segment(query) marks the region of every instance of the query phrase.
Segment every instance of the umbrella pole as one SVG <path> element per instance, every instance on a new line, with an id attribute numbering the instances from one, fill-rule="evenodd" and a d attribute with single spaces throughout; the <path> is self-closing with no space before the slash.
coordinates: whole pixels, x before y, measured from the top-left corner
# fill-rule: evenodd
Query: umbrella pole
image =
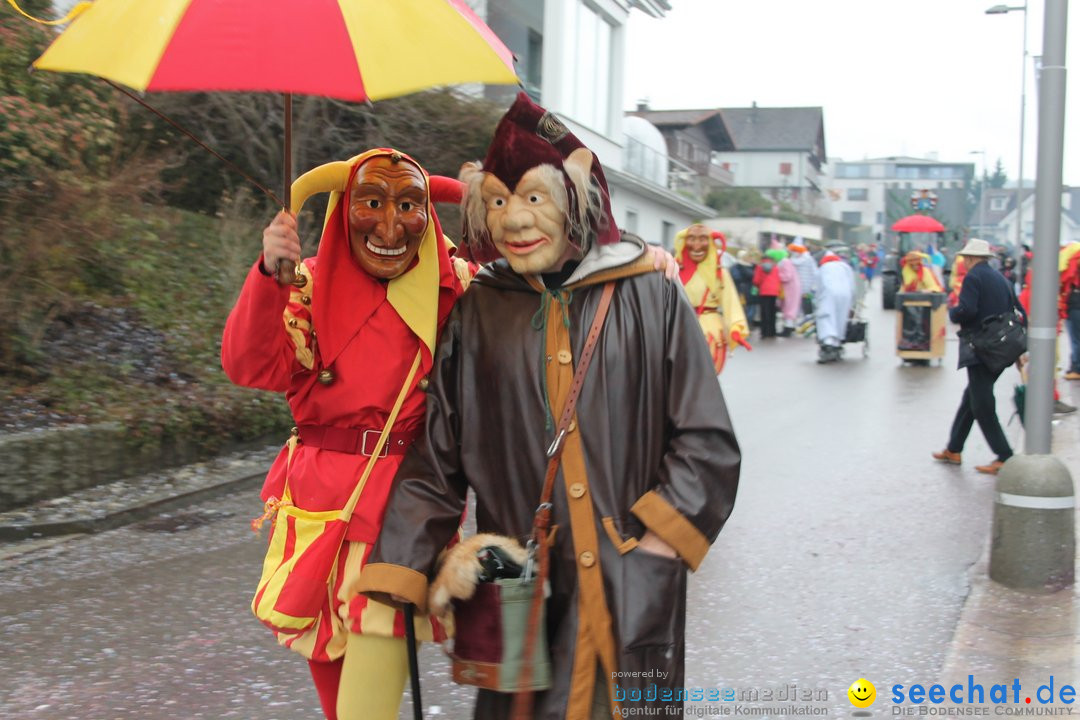
<path id="1" fill-rule="evenodd" d="M 291 212 L 292 157 L 291 143 L 292 127 L 292 93 L 283 93 L 284 103 L 284 145 L 283 168 L 283 198 L 285 198 L 285 210 Z M 296 285 L 301 281 L 295 274 L 295 263 L 289 260 L 282 260 L 278 262 L 277 277 L 279 283 Z"/>

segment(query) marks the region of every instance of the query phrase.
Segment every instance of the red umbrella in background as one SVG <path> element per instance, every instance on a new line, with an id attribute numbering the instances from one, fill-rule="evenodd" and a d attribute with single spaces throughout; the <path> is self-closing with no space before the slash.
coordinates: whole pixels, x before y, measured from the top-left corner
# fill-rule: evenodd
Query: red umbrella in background
<path id="1" fill-rule="evenodd" d="M 900 219 L 891 226 L 892 230 L 898 232 L 923 232 L 932 233 L 945 232 L 945 228 L 938 220 L 926 215 L 913 214 Z"/>
<path id="2" fill-rule="evenodd" d="M 96 0 L 76 6 L 69 15 L 71 23 L 33 65 L 39 69 L 92 74 L 143 91 L 264 91 L 282 93 L 285 99 L 284 200 L 288 204 L 291 181 L 291 95 L 295 93 L 325 96 L 357 102 L 390 98 L 433 87 L 465 83 L 518 84 L 511 52 L 462 0 Z M 282 280 L 292 277 L 292 270 L 282 265 Z"/>

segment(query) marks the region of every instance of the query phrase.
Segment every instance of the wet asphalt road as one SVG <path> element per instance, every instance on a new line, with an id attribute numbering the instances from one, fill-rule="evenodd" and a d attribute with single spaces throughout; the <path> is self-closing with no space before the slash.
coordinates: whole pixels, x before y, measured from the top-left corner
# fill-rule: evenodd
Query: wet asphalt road
<path id="1" fill-rule="evenodd" d="M 933 681 L 938 676 L 967 590 L 966 573 L 982 552 L 989 534 L 993 481 L 970 467 L 993 458 L 977 429 L 967 444 L 963 469 L 933 464 L 928 453 L 943 446 L 964 379 L 955 369 L 956 342 L 951 335 L 943 367 L 902 367 L 893 352 L 894 317 L 871 295 L 869 312 L 872 347 L 868 359 L 850 345 L 843 363 L 818 367 L 813 341 L 796 338 L 756 342 L 753 354 L 738 353 L 730 362 L 721 381 L 745 459 L 735 512 L 700 571 L 691 578 L 688 626 L 687 686 L 781 692 L 793 685 L 828 697 L 813 704 L 827 717 L 849 717 L 852 709 L 844 693 L 853 681 L 864 676 L 879 686 Z M 254 492 L 245 491 L 166 517 L 98 535 L 74 538 L 0 562 L 0 615 L 3 619 L 4 651 L 0 655 L 0 719 L 141 720 L 163 718 L 294 720 L 320 717 L 303 659 L 278 647 L 250 615 L 248 604 L 261 561 L 263 543 L 253 538 L 247 521 L 261 510 Z M 445 662 L 436 648 L 423 651 L 425 699 L 431 717 L 468 718 L 470 691 L 445 682 Z M 998 384 L 999 416 L 1008 417 L 1015 372 L 1009 369 Z M 1015 447 L 1020 430 L 1015 420 L 1005 431 Z"/>

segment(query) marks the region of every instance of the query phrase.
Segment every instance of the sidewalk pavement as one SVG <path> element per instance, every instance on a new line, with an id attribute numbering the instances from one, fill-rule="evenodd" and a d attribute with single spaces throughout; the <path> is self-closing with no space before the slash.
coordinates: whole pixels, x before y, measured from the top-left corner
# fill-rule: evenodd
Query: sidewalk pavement
<path id="1" fill-rule="evenodd" d="M 1080 584 L 1051 594 L 1010 589 L 989 579 L 990 542 L 983 555 L 969 572 L 970 592 L 962 610 L 939 680 L 947 688 L 958 683 L 963 685 L 966 701 L 969 675 L 989 693 L 991 686 L 998 683 L 1010 686 L 1015 678 L 1021 681 L 1020 704 L 1033 711 L 1041 707 L 1079 710 L 1073 705 L 1052 704 L 1040 705 L 1035 695 L 1038 686 L 1048 684 L 1053 675 L 1055 699 L 1062 685 L 1077 686 L 1080 681 L 1080 655 L 1077 651 L 1080 622 Z M 1080 415 L 1070 414 L 1055 420 L 1052 437 L 1052 454 L 1065 464 L 1075 483 L 1080 476 Z M 1063 400 L 1076 404 L 1080 388 L 1060 381 Z M 1031 696 L 1031 706 L 1024 701 Z"/>

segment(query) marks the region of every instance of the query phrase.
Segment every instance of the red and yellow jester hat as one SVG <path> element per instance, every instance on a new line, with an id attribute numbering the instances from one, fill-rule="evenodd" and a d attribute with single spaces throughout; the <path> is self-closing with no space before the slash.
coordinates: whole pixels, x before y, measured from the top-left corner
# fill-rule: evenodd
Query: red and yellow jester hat
<path id="1" fill-rule="evenodd" d="M 726 252 L 727 246 L 727 240 L 725 235 L 719 231 L 713 230 L 711 233 L 711 237 L 714 244 L 718 246 L 718 253 L 721 257 Z"/>
<path id="2" fill-rule="evenodd" d="M 499 123 L 482 166 L 482 170 L 493 175 L 505 184 L 512 192 L 527 171 L 541 164 L 551 164 L 562 174 L 568 198 L 568 215 L 574 216 L 579 203 L 586 199 L 577 197 L 577 192 L 562 165 L 573 151 L 586 146 L 553 114 L 536 104 L 522 91 Z M 608 186 L 602 169 L 594 153 L 591 169 L 591 179 L 599 192 L 602 211 L 590 219 L 590 237 L 569 236 L 570 242 L 587 253 L 594 241 L 602 245 L 617 243 L 621 238 L 611 210 Z M 481 238 L 467 247 L 473 261 L 487 262 L 501 258 L 491 241 L 486 228 L 471 228 L 466 213 L 464 238 Z"/>
<path id="3" fill-rule="evenodd" d="M 317 274 L 313 296 L 313 325 L 317 330 L 323 364 L 330 365 L 337 356 L 385 299 L 421 341 L 425 350 L 422 371 L 426 372 L 431 363 L 439 321 L 447 314 L 461 288 L 448 253 L 448 246 L 434 209 L 434 203 L 440 201 L 456 202 L 461 200 L 461 183 L 450 178 L 432 177 L 412 158 L 394 149 L 380 148 L 367 151 L 348 160 L 330 163 L 307 172 L 294 182 L 291 190 L 292 208 L 298 215 L 306 200 L 316 193 L 330 192 L 319 249 L 316 256 Z M 370 276 L 354 259 L 349 242 L 348 195 L 358 168 L 375 157 L 390 157 L 396 162 L 407 162 L 420 169 L 428 189 L 428 220 L 415 261 L 405 272 L 385 283 Z"/>

